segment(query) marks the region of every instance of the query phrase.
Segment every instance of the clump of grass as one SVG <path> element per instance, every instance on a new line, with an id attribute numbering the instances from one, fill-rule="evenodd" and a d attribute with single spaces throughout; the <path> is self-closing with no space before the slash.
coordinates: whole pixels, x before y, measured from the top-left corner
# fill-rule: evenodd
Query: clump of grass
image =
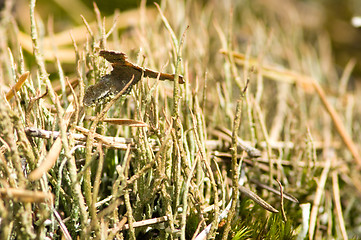
<path id="1" fill-rule="evenodd" d="M 1 41 L 1 58 L 0 135 L 1 146 L 0 163 L 0 239 L 42 239 L 49 237 L 56 239 L 141 239 L 154 237 L 161 239 L 268 239 L 323 238 L 345 238 L 358 235 L 359 211 L 357 201 L 359 190 L 359 173 L 355 167 L 360 165 L 359 140 L 350 129 L 360 129 L 357 117 L 361 114 L 356 107 L 357 92 L 348 92 L 346 87 L 354 65 L 351 61 L 341 76 L 337 74 L 325 36 L 320 37 L 299 23 L 296 5 L 287 3 L 283 12 L 270 9 L 267 3 L 249 1 L 233 2 L 229 5 L 212 1 L 205 3 L 197 1 L 164 1 L 157 7 L 147 6 L 143 0 L 138 9 L 103 17 L 102 12 L 94 4 L 94 21 L 87 10 L 80 26 L 71 26 L 64 32 L 56 33 L 50 20 L 47 27 L 35 13 L 38 8 L 33 0 L 30 5 L 30 23 L 27 28 L 12 13 L 9 5 L 3 11 L 0 31 L 4 37 Z M 183 76 L 187 83 L 165 82 L 142 78 L 129 95 L 119 95 L 106 105 L 87 108 L 83 106 L 84 90 L 109 71 L 108 63 L 98 55 L 100 48 L 124 51 L 138 65 Z M 311 209 L 299 207 L 300 203 L 311 203 Z"/>

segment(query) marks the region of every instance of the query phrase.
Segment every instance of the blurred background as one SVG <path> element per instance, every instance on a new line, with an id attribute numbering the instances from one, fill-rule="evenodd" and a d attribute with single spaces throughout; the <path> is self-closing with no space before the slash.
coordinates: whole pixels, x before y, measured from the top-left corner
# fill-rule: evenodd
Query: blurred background
<path id="1" fill-rule="evenodd" d="M 352 27 L 351 20 L 353 16 L 361 16 L 361 1 L 357 0 L 344 0 L 341 2 L 337 0 L 317 0 L 313 1 L 301 0 L 272 0 L 238 1 L 226 0 L 221 2 L 212 0 L 208 1 L 197 0 L 197 5 L 204 6 L 212 9 L 216 12 L 220 8 L 238 7 L 243 8 L 247 7 L 251 8 L 259 13 L 258 18 L 267 20 L 270 17 L 279 18 L 280 21 L 287 21 L 288 15 L 294 15 L 293 17 L 298 19 L 300 28 L 304 28 L 304 32 L 311 41 L 316 39 L 320 35 L 328 35 L 333 52 L 335 62 L 342 68 L 345 66 L 350 59 L 355 59 L 357 62 L 354 73 L 356 78 L 360 78 L 361 70 L 359 63 L 361 59 L 361 28 Z M 141 0 L 104 0 L 100 1 L 72 0 L 38 0 L 36 10 L 45 25 L 52 21 L 54 33 L 65 31 L 69 31 L 76 26 L 82 26 L 83 24 L 80 14 L 89 22 L 95 21 L 95 16 L 93 3 L 96 3 L 102 15 L 108 17 L 113 15 L 116 11 L 123 12 L 129 10 L 138 8 L 141 4 Z M 29 1 L 23 0 L 16 0 L 13 9 L 16 21 L 19 25 L 19 30 L 29 34 L 30 30 L 29 19 Z M 153 2 L 161 2 L 159 1 L 147 1 L 145 5 L 154 7 Z M 5 0 L 1 0 L 0 6 L 4 7 Z M 218 16 L 214 12 L 214 16 L 226 18 L 229 16 Z M 248 24 L 245 18 L 244 26 Z M 192 27 L 192 22 L 186 23 Z M 242 10 L 246 12 L 247 8 Z"/>

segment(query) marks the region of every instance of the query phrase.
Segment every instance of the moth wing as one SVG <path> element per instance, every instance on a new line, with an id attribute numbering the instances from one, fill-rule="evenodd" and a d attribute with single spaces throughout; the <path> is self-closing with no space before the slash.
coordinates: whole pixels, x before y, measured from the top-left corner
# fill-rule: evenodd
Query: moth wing
<path id="1" fill-rule="evenodd" d="M 105 59 L 112 64 L 113 68 L 114 67 L 117 65 L 125 65 L 128 63 L 126 54 L 121 52 L 109 51 L 105 50 L 101 50 L 99 54 L 101 56 Z"/>

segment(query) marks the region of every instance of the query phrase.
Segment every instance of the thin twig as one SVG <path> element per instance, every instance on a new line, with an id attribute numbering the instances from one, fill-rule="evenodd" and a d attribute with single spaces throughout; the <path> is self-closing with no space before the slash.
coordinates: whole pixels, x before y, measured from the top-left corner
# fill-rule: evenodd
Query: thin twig
<path id="1" fill-rule="evenodd" d="M 69 233 L 69 232 L 62 219 L 61 218 L 61 217 L 58 212 L 54 209 L 53 208 L 53 213 L 56 218 L 56 221 L 57 219 L 59 226 L 60 224 L 60 228 L 63 233 L 66 240 L 70 240 L 72 239 L 70 234 Z"/>
<path id="2" fill-rule="evenodd" d="M 133 139 L 120 137 L 114 137 L 104 136 L 99 134 L 95 134 L 95 139 L 102 143 L 105 147 L 109 148 L 122 149 L 127 149 L 127 146 L 130 145 L 134 148 L 134 143 Z M 60 132 L 58 131 L 51 131 L 29 127 L 24 129 L 27 136 L 42 138 L 49 139 L 51 138 L 55 140 L 56 139 L 60 136 Z M 78 141 L 80 141 L 85 142 L 87 139 L 87 135 L 89 131 L 90 130 L 77 126 L 76 129 L 84 133 L 85 134 L 70 133 L 69 131 L 67 135 Z M 97 144 L 97 141 L 96 143 L 93 144 Z"/>
<path id="3" fill-rule="evenodd" d="M 315 230 L 317 217 L 320 204 L 322 196 L 324 193 L 324 189 L 331 165 L 332 160 L 331 158 L 327 158 L 326 160 L 326 164 L 321 174 L 321 176 L 319 180 L 318 179 L 318 184 L 313 203 L 310 216 L 309 227 L 309 240 L 313 239 Z"/>
<path id="4" fill-rule="evenodd" d="M 279 211 L 273 207 L 268 203 L 261 198 L 256 194 L 250 190 L 243 186 L 239 186 L 239 190 L 253 200 L 263 208 L 273 213 L 278 213 Z"/>
<path id="5" fill-rule="evenodd" d="M 267 190 L 278 195 L 281 195 L 281 193 L 280 191 L 268 186 L 268 185 L 263 184 L 258 181 L 254 179 L 250 179 L 249 181 L 257 185 L 258 186 Z M 282 191 L 283 198 L 291 201 L 295 203 L 299 203 L 298 199 L 291 195 L 287 193 L 283 192 Z"/>
<path id="6" fill-rule="evenodd" d="M 312 83 L 319 96 L 327 111 L 332 119 L 334 124 L 335 124 L 337 130 L 345 144 L 350 151 L 353 156 L 355 161 L 358 166 L 359 170 L 361 167 L 361 157 L 358 151 L 358 149 L 352 139 L 347 132 L 341 119 L 339 115 L 334 108 L 329 102 L 327 99 L 325 94 L 322 88 L 317 82 L 316 80 L 312 79 Z"/>
<path id="7" fill-rule="evenodd" d="M 277 178 L 276 180 L 278 183 L 280 188 L 281 204 L 280 203 L 281 207 L 281 211 L 282 215 L 284 221 L 287 222 L 287 219 L 284 209 L 283 193 L 283 187 L 279 180 Z"/>
<path id="8" fill-rule="evenodd" d="M 333 197 L 335 205 L 336 213 L 339 225 L 339 226 L 343 239 L 346 240 L 348 239 L 347 230 L 346 232 L 345 222 L 343 217 L 342 208 L 340 197 L 340 190 L 338 182 L 338 174 L 336 170 L 334 170 L 331 175 L 332 177 Z"/>

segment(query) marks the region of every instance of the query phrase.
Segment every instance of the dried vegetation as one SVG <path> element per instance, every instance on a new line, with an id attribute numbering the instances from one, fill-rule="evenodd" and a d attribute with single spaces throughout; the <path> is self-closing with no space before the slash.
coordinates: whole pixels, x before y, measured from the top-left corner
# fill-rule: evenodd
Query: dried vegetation
<path id="1" fill-rule="evenodd" d="M 160 6 L 141 2 L 139 8 L 106 15 L 94 5 L 94 11 L 78 0 L 54 2 L 52 8 L 62 13 L 49 17 L 41 3 L 29 3 L 19 1 L 14 12 L 11 0 L 7 1 L 2 13 L 0 29 L 0 151 L 0 231 L 1 239 L 143 239 L 157 238 L 162 239 L 322 239 L 345 239 L 360 235 L 361 214 L 360 201 L 361 192 L 360 121 L 361 116 L 359 79 L 351 76 L 356 63 L 352 58 L 343 67 L 335 67 L 329 36 L 322 29 L 322 10 L 318 4 L 298 1 L 195 1 L 162 1 Z M 159 71 L 184 75 L 185 84 L 145 78 L 135 85 L 130 95 L 120 95 L 105 105 L 88 108 L 83 105 L 84 90 L 110 71 L 110 65 L 98 55 L 101 48 L 125 52 L 133 62 Z"/>

